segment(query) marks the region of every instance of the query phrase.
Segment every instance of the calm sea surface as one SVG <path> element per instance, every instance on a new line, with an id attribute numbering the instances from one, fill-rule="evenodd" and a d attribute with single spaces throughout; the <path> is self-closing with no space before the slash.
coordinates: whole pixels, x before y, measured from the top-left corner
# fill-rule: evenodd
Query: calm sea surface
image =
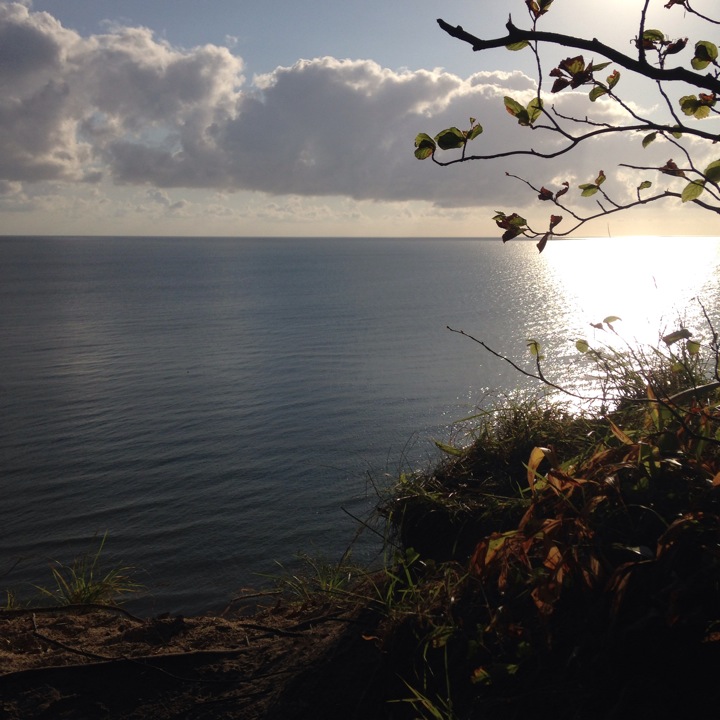
<path id="1" fill-rule="evenodd" d="M 359 527 L 345 511 L 365 518 L 376 502 L 374 485 L 385 486 L 400 467 L 426 465 L 436 456 L 432 440 L 452 438 L 454 421 L 470 414 L 488 391 L 528 387 L 518 373 L 448 327 L 462 329 L 531 370 L 527 338 L 543 343 L 549 375 L 571 386 L 584 382 L 573 343 L 579 336 L 596 343 L 604 337 L 588 325 L 612 314 L 624 318 L 614 326 L 629 340 L 653 341 L 662 329 L 676 329 L 680 314 L 698 337 L 710 337 L 693 297 L 699 296 L 714 319 L 720 306 L 720 244 L 717 239 L 553 241 L 541 256 L 532 243 L 458 240 L 293 239 L 0 238 L 0 588 L 48 582 L 51 559 L 66 560 L 95 547 L 107 531 L 106 559 L 133 565 L 147 592 L 132 604 L 142 610 L 196 612 L 222 607 L 239 588 L 263 583 L 259 574 L 277 572 L 276 560 L 291 567 L 298 551 L 338 559 Z M 377 545 L 371 536 L 357 546 L 356 555 L 370 556 Z"/>

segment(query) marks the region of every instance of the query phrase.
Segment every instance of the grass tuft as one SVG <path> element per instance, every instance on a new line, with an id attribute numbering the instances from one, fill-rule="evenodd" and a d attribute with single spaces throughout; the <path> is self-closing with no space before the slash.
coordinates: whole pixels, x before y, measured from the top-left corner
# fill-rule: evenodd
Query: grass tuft
<path id="1" fill-rule="evenodd" d="M 107 532 L 103 537 L 96 552 L 84 554 L 67 564 L 55 560 L 50 569 L 54 583 L 54 587 L 37 586 L 37 590 L 46 598 L 59 605 L 90 604 L 117 604 L 125 594 L 136 592 L 142 587 L 131 579 L 131 567 L 119 567 L 103 571 L 100 561 L 107 537 Z"/>

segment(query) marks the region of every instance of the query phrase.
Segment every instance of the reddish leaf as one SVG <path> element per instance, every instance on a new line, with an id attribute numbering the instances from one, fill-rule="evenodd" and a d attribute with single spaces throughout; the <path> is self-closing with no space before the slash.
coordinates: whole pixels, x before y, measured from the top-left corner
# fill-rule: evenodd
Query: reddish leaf
<path id="1" fill-rule="evenodd" d="M 569 191 L 569 182 L 566 181 L 561 184 L 565 186 L 556 192 L 555 197 L 556 202 L 558 200 L 557 199 Z"/>
<path id="2" fill-rule="evenodd" d="M 686 46 L 689 38 L 682 38 L 670 43 L 670 44 L 666 49 L 665 54 L 670 55 L 678 53 L 682 51 Z"/>
<path id="3" fill-rule="evenodd" d="M 568 79 L 563 77 L 559 77 L 554 83 L 551 89 L 551 92 L 554 93 L 558 92 L 569 86 L 572 82 Z"/>
<path id="4" fill-rule="evenodd" d="M 513 239 L 522 233 L 522 229 L 515 227 L 511 227 L 502 235 L 502 239 L 503 243 L 507 242 L 512 239 Z"/>
<path id="5" fill-rule="evenodd" d="M 536 245 L 537 248 L 540 253 L 543 251 L 546 245 L 551 234 L 550 232 L 547 232 Z"/>
<path id="6" fill-rule="evenodd" d="M 671 158 L 663 167 L 659 168 L 660 172 L 673 176 L 681 177 L 685 177 L 684 171 L 680 169 L 674 161 Z"/>
<path id="7" fill-rule="evenodd" d="M 551 215 L 550 222 L 550 230 L 552 230 L 562 221 L 563 217 L 558 215 Z"/>
<path id="8" fill-rule="evenodd" d="M 552 200 L 553 198 L 553 193 L 549 190 L 543 186 L 540 191 L 538 198 L 543 201 Z"/>
<path id="9" fill-rule="evenodd" d="M 592 79 L 592 72 L 582 72 L 574 75 L 571 82 L 571 88 L 575 89 L 586 83 Z"/>
<path id="10" fill-rule="evenodd" d="M 575 75 L 584 71 L 585 67 L 584 56 L 576 56 L 571 58 L 567 58 L 560 62 L 558 67 L 571 75 Z"/>

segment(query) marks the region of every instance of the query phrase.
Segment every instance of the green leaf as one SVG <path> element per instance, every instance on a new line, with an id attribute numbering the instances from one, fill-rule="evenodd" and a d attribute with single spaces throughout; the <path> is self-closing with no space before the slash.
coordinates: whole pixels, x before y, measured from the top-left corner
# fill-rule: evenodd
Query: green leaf
<path id="1" fill-rule="evenodd" d="M 433 139 L 425 133 L 419 133 L 415 139 L 415 145 L 416 149 L 414 155 L 419 159 L 425 159 L 433 154 L 436 148 L 436 145 Z"/>
<path id="2" fill-rule="evenodd" d="M 714 183 L 718 183 L 720 180 L 720 159 L 709 164 L 705 169 L 704 174 L 707 180 Z"/>
<path id="3" fill-rule="evenodd" d="M 658 132 L 652 132 L 644 137 L 642 141 L 642 145 L 644 149 L 645 148 L 649 146 L 657 137 Z"/>
<path id="4" fill-rule="evenodd" d="M 613 73 L 606 78 L 608 85 L 610 89 L 614 88 L 618 83 L 621 76 L 620 72 L 614 69 Z"/>
<path id="5" fill-rule="evenodd" d="M 718 57 L 718 48 L 714 43 L 707 41 L 698 41 L 695 46 L 695 55 L 690 63 L 695 70 L 700 70 L 704 69 L 710 64 L 715 62 Z"/>
<path id="6" fill-rule="evenodd" d="M 598 186 L 594 184 L 583 184 L 578 187 L 583 192 L 581 193 L 583 197 L 589 197 L 593 195 L 598 192 Z"/>
<path id="7" fill-rule="evenodd" d="M 664 33 L 656 29 L 649 29 L 644 31 L 643 36 L 643 40 L 654 42 L 663 42 L 665 38 Z"/>
<path id="8" fill-rule="evenodd" d="M 705 182 L 704 180 L 692 180 L 684 189 L 681 195 L 681 199 L 683 203 L 686 202 L 691 201 L 699 197 L 703 193 Z"/>
<path id="9" fill-rule="evenodd" d="M 479 124 L 473 126 L 467 135 L 467 140 L 469 141 L 474 139 L 483 132 L 483 127 Z"/>
<path id="10" fill-rule="evenodd" d="M 689 116 L 693 116 L 696 111 L 700 105 L 698 98 L 694 95 L 682 96 L 679 101 L 681 109 L 683 113 Z"/>
<path id="11" fill-rule="evenodd" d="M 590 347 L 586 340 L 582 339 L 578 339 L 575 344 L 576 348 L 580 353 L 584 354 L 589 351 Z"/>
<path id="12" fill-rule="evenodd" d="M 508 113 L 517 118 L 519 124 L 525 126 L 530 125 L 531 123 L 529 112 L 523 105 L 509 96 L 504 96 L 504 103 Z"/>
<path id="13" fill-rule="evenodd" d="M 604 69 L 610 65 L 612 63 L 608 62 L 604 62 L 597 65 L 591 62 L 590 67 L 587 69 L 592 71 L 593 72 L 598 71 Z"/>
<path id="14" fill-rule="evenodd" d="M 520 113 L 516 116 L 519 124 L 522 126 L 530 126 L 531 124 L 530 120 L 529 115 L 526 109 L 522 109 Z"/>
<path id="15" fill-rule="evenodd" d="M 588 96 L 591 101 L 594 102 L 600 97 L 608 93 L 608 89 L 602 84 L 598 84 L 590 91 Z"/>
<path id="16" fill-rule="evenodd" d="M 690 355 L 695 355 L 699 354 L 701 347 L 700 343 L 695 340 L 688 339 L 686 343 L 686 347 L 687 351 Z"/>
<path id="17" fill-rule="evenodd" d="M 524 106 L 509 96 L 504 96 L 504 102 L 505 106 L 508 113 L 514 116 L 518 115 L 522 112 L 526 112 Z"/>
<path id="18" fill-rule="evenodd" d="M 662 337 L 663 342 L 667 345 L 671 345 L 680 340 L 685 339 L 689 339 L 691 335 L 690 331 L 685 328 L 680 329 L 682 330 L 675 331 L 666 335 Z"/>
<path id="19" fill-rule="evenodd" d="M 434 444 L 443 452 L 449 455 L 456 456 L 461 456 L 464 454 L 464 450 L 460 448 L 455 447 L 439 441 L 434 441 Z"/>
<path id="20" fill-rule="evenodd" d="M 466 141 L 464 134 L 457 127 L 452 127 L 442 131 L 435 137 L 435 141 L 440 148 L 444 150 L 454 149 L 462 147 Z"/>
<path id="21" fill-rule="evenodd" d="M 533 339 L 528 339 L 526 342 L 528 348 L 530 352 L 533 357 L 541 357 L 540 352 L 540 346 L 539 342 Z"/>
<path id="22" fill-rule="evenodd" d="M 714 43 L 707 41 L 698 41 L 695 47 L 697 56 L 703 55 L 714 61 L 718 59 L 718 47 Z"/>
<path id="23" fill-rule="evenodd" d="M 613 323 L 621 320 L 621 318 L 617 316 L 611 315 L 604 318 L 603 323 L 610 325 Z"/>
<path id="24" fill-rule="evenodd" d="M 528 117 L 530 124 L 534 123 L 537 118 L 542 114 L 543 108 L 543 102 L 541 98 L 537 97 L 532 99 L 527 107 L 527 111 Z"/>
<path id="25" fill-rule="evenodd" d="M 523 40 L 518 42 L 509 44 L 505 46 L 508 50 L 513 51 L 518 51 L 528 46 L 528 42 Z"/>
<path id="26" fill-rule="evenodd" d="M 638 186 L 637 190 L 644 190 L 649 188 L 653 185 L 651 181 L 644 181 Z"/>

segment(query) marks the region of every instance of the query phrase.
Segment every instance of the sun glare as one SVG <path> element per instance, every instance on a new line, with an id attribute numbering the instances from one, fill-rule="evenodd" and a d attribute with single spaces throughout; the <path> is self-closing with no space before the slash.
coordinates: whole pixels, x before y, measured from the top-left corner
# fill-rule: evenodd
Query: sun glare
<path id="1" fill-rule="evenodd" d="M 590 323 L 600 323 L 608 316 L 620 317 L 614 326 L 625 342 L 652 344 L 662 335 L 682 325 L 695 333 L 707 332 L 698 299 L 713 315 L 720 285 L 720 239 L 703 237 L 626 237 L 570 240 L 557 243 L 547 255 L 548 268 L 557 287 L 561 287 L 566 311 L 570 313 L 570 324 L 579 331 L 588 334 L 595 332 Z"/>

